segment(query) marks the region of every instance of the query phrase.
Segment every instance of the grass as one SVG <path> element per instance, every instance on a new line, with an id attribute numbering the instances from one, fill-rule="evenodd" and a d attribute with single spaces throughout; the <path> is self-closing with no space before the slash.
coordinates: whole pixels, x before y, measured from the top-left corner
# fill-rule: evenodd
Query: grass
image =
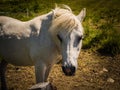
<path id="1" fill-rule="evenodd" d="M 104 51 L 104 53 L 115 55 L 119 53 L 120 53 L 120 35 L 119 28 L 114 27 L 117 25 L 120 25 L 120 19 L 119 14 L 120 16 L 120 10 L 119 6 L 120 4 L 119 0 L 98 0 L 100 1 L 92 0 L 70 0 L 31 0 L 1 0 L 0 2 L 0 6 L 3 8 L 0 8 L 0 12 L 4 12 L 5 13 L 0 13 L 0 15 L 4 15 L 19 19 L 23 21 L 29 20 L 37 16 L 48 12 L 52 10 L 50 9 L 54 9 L 55 3 L 60 4 L 66 4 L 70 6 L 75 14 L 77 15 L 80 11 L 81 9 L 85 7 L 87 10 L 87 15 L 85 20 L 83 23 L 83 24 L 85 31 L 85 38 L 83 44 L 83 48 Z"/>
<path id="2" fill-rule="evenodd" d="M 85 29 L 86 33 L 85 31 L 86 37 L 84 43 L 84 48 L 91 48 L 96 50 L 97 49 L 98 51 L 102 51 L 102 53 L 107 53 L 112 55 L 116 55 L 116 54 L 120 53 L 120 35 L 119 28 L 114 28 L 117 27 L 115 26 L 120 24 L 120 17 L 119 19 L 120 9 L 118 8 L 108 8 L 102 7 L 104 8 L 101 8 L 97 11 L 91 15 L 89 17 L 87 21 L 88 22 L 85 22 L 86 27 Z"/>

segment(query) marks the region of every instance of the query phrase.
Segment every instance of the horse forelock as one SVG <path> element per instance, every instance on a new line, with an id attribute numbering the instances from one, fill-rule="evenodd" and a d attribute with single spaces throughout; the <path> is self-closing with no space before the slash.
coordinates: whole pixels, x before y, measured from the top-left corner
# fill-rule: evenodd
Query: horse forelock
<path id="1" fill-rule="evenodd" d="M 51 24 L 51 26 L 49 30 L 53 35 L 55 35 L 60 31 L 65 31 L 69 33 L 70 32 L 77 26 L 78 26 L 79 22 L 80 23 L 77 19 L 75 15 L 73 14 L 71 9 L 69 9 L 71 8 L 65 5 L 65 7 L 64 8 L 56 7 L 53 11 L 53 18 Z"/>
<path id="2" fill-rule="evenodd" d="M 65 9 L 67 8 L 66 7 L 64 8 L 56 7 L 53 11 L 53 17 L 50 28 L 49 29 L 50 32 L 52 36 L 54 41 L 55 41 L 55 43 L 59 44 L 59 42 L 57 38 L 57 34 L 60 32 L 64 31 L 67 32 L 65 36 L 69 35 L 67 34 L 73 31 L 75 27 L 76 28 L 80 23 L 79 21 L 74 14 L 72 12 L 70 8 Z"/>

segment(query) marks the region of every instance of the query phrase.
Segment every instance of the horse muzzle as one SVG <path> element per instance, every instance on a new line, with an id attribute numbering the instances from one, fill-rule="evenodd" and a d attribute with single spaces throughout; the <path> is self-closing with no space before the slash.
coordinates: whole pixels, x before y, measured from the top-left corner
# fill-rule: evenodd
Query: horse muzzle
<path id="1" fill-rule="evenodd" d="M 65 75 L 68 76 L 74 76 L 75 75 L 76 67 L 72 66 L 68 67 L 66 66 L 62 66 L 62 69 Z"/>

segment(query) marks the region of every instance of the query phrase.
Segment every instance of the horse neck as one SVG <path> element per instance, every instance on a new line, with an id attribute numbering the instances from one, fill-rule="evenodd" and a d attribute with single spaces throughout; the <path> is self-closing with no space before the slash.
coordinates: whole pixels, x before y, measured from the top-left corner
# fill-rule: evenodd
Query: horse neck
<path id="1" fill-rule="evenodd" d="M 39 25 L 44 23 L 44 24 L 48 24 L 52 19 L 52 12 L 51 12 L 47 14 L 46 14 L 36 17 L 26 23 L 32 24 L 36 24 L 39 23 Z M 46 21 L 47 22 L 45 22 L 45 21 Z"/>
<path id="2" fill-rule="evenodd" d="M 50 13 L 40 16 L 37 17 L 32 20 L 28 21 L 29 25 L 29 26 L 34 25 L 35 27 L 35 24 L 38 28 L 39 32 L 39 36 L 40 38 L 43 37 L 41 38 L 45 37 L 43 38 L 47 40 L 43 40 L 42 45 L 44 41 L 48 43 L 46 44 L 52 47 L 49 48 L 53 50 L 51 51 L 55 52 L 54 55 L 55 53 L 58 57 L 60 53 L 58 52 L 60 52 L 54 41 L 53 41 L 51 36 L 50 38 L 50 32 L 48 31 L 50 26 L 51 26 L 51 25 L 53 14 L 51 11 Z"/>
<path id="3" fill-rule="evenodd" d="M 26 22 L 27 26 L 31 29 L 31 32 L 38 32 L 40 34 L 41 31 L 48 31 L 49 27 L 50 27 L 50 23 L 52 20 L 52 12 L 50 12 L 50 13 L 39 16 L 31 20 Z"/>

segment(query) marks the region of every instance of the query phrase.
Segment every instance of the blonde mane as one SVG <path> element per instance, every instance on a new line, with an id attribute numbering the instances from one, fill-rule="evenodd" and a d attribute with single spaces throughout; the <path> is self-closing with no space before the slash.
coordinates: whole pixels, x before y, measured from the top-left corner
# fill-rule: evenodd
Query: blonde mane
<path id="1" fill-rule="evenodd" d="M 53 18 L 50 29 L 49 31 L 53 34 L 56 35 L 59 31 L 64 30 L 69 33 L 70 32 L 77 26 L 78 26 L 78 23 L 81 23 L 77 20 L 76 16 L 72 13 L 72 11 L 69 6 L 65 5 L 63 5 L 62 8 L 58 7 L 56 7 L 53 11 Z"/>
<path id="2" fill-rule="evenodd" d="M 57 34 L 61 31 L 65 31 L 66 33 L 65 38 L 71 31 L 72 33 L 72 29 L 73 31 L 75 27 L 76 28 L 80 23 L 80 22 L 72 12 L 72 11 L 69 6 L 64 5 L 62 8 L 58 7 L 56 7 L 53 11 L 53 17 L 50 28 L 49 30 L 53 40 L 56 44 L 56 45 L 58 48 L 59 49 L 61 44 L 60 43 L 57 37 Z"/>

